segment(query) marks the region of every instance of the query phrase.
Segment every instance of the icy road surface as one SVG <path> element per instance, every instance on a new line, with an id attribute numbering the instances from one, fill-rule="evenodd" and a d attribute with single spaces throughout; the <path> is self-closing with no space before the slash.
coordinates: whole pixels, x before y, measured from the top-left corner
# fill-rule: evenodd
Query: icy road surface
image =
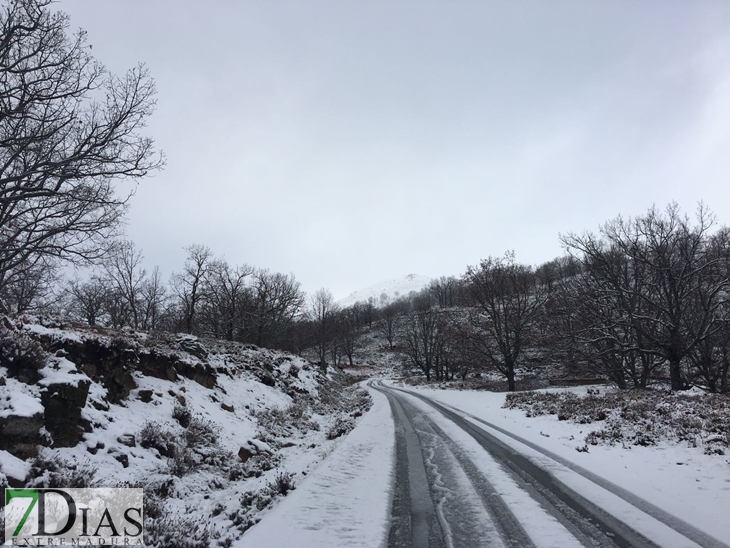
<path id="1" fill-rule="evenodd" d="M 693 547 L 730 548 L 727 537 L 712 535 L 679 516 L 552 451 L 484 419 L 445 404 L 421 392 L 370 383 L 375 405 L 352 433 L 336 449 L 299 487 L 235 545 L 239 548 L 248 546 L 325 547 L 347 546 L 418 547 L 624 547 Z"/>

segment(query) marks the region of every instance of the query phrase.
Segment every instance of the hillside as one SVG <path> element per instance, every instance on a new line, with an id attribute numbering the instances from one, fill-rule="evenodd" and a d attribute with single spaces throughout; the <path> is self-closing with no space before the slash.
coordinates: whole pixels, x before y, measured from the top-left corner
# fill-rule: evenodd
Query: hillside
<path id="1" fill-rule="evenodd" d="M 369 397 L 361 389 L 345 387 L 345 378 L 331 369 L 326 373 L 297 356 L 250 346 L 179 335 L 103 330 L 55 324 L 28 317 L 17 319 L 1 317 L 0 334 L 0 487 L 98 486 L 137 485 L 145 488 L 145 526 L 148 546 L 227 546 L 258 520 L 273 501 L 293 488 L 331 449 L 338 438 L 352 428 L 356 420 L 369 406 Z"/>
<path id="2" fill-rule="evenodd" d="M 365 303 L 373 299 L 375 306 L 384 306 L 402 297 L 406 297 L 412 292 L 418 292 L 425 288 L 432 280 L 431 278 L 415 274 L 410 274 L 400 278 L 396 278 L 377 283 L 368 287 L 354 292 L 337 302 L 340 307 L 345 308 L 353 305 L 358 302 Z"/>

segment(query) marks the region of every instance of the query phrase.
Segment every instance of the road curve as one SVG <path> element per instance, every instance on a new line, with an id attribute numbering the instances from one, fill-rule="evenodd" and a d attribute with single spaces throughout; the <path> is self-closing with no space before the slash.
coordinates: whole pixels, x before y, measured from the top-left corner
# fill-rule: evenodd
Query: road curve
<path id="1" fill-rule="evenodd" d="M 565 466 L 614 494 L 683 537 L 682 546 L 700 546 L 710 548 L 730 548 L 725 544 L 611 483 L 533 444 L 474 417 L 469 417 L 483 424 L 477 425 L 464 414 L 420 394 L 371 382 L 370 386 L 386 395 L 390 403 L 396 428 L 396 478 L 388 548 L 425 547 L 476 547 L 480 546 L 529 547 L 552 545 L 568 545 L 605 548 L 655 548 L 659 545 L 575 491 L 512 446 L 501 441 L 490 429 L 505 434 Z M 499 488 L 506 480 L 519 486 L 545 514 L 552 517 L 570 539 L 551 544 L 526 532 L 527 524 L 518 519 Z M 487 471 L 447 433 L 455 429 L 468 433 L 499 466 Z M 431 418 L 413 398 L 430 406 L 439 415 Z"/>

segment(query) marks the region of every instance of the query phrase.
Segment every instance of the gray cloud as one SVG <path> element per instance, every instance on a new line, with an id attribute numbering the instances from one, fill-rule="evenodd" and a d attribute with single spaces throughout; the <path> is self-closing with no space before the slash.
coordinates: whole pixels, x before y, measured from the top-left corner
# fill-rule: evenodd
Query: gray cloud
<path id="1" fill-rule="evenodd" d="M 557 233 L 590 229 L 619 213 L 630 215 L 675 199 L 688 211 L 703 199 L 725 224 L 729 222 L 730 94 L 730 5 L 724 2 L 333 2 L 236 2 L 60 0 L 56 5 L 71 15 L 73 25 L 86 28 L 96 56 L 118 73 L 144 60 L 157 80 L 160 103 L 148 130 L 168 156 L 167 170 L 140 184 L 130 212 L 129 234 L 167 274 L 182 265 L 185 244 L 205 243 L 227 259 L 294 273 L 309 291 L 325 285 L 338 297 L 383 279 L 414 272 L 430 276 L 461 273 L 466 265 L 513 248 L 521 260 L 537 264 L 561 253 Z"/>

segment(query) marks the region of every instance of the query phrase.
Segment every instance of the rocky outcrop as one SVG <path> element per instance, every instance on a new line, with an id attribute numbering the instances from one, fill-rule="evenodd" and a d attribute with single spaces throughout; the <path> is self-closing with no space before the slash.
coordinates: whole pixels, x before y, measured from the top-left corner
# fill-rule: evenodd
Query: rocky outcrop
<path id="1" fill-rule="evenodd" d="M 44 425 L 53 438 L 53 447 L 73 447 L 81 441 L 84 432 L 81 426 L 81 411 L 86 404 L 90 381 L 80 379 L 76 385 L 68 384 L 50 384 L 41 393 L 41 403 L 45 409 L 44 418 Z"/>
<path id="2" fill-rule="evenodd" d="M 174 381 L 178 380 L 178 376 L 190 379 L 207 388 L 212 388 L 216 385 L 217 373 L 208 363 L 195 360 L 185 359 L 176 353 L 165 353 L 153 348 L 140 351 L 138 355 L 138 370 L 144 374 L 165 380 Z"/>
<path id="3" fill-rule="evenodd" d="M 83 372 L 95 381 L 100 382 L 107 390 L 107 401 L 111 403 L 117 403 L 127 398 L 131 390 L 137 387 L 132 375 L 138 361 L 134 346 L 122 339 L 109 339 L 92 337 L 81 339 L 69 339 L 57 340 L 51 337 L 42 335 L 40 339 L 48 351 L 56 353 L 61 352 Z"/>
<path id="4" fill-rule="evenodd" d="M 206 360 L 208 356 L 208 351 L 196 338 L 188 336 L 178 338 L 177 343 L 180 349 L 196 357 L 201 360 Z"/>
<path id="5" fill-rule="evenodd" d="M 0 417 L 0 449 L 5 450 L 17 457 L 23 459 L 28 459 L 34 457 L 38 454 L 38 445 L 42 443 L 42 437 L 40 431 L 44 424 L 44 416 L 41 412 L 30 416 L 21 416 L 11 415 L 4 417 Z"/>

